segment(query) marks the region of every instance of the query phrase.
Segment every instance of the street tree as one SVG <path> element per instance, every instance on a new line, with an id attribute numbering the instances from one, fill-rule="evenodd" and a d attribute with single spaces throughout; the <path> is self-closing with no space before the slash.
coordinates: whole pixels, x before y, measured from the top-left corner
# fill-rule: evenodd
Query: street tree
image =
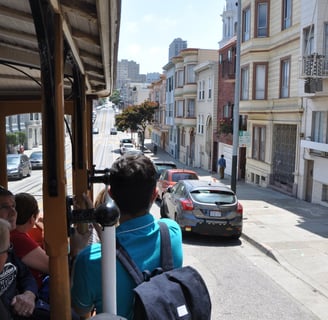
<path id="1" fill-rule="evenodd" d="M 155 113 L 158 108 L 158 103 L 149 101 L 145 101 L 139 105 L 133 105 L 128 107 L 120 114 L 116 115 L 115 120 L 115 124 L 118 129 L 124 131 L 129 129 L 132 133 L 137 131 L 141 134 L 142 149 L 144 146 L 144 134 L 147 126 L 153 122 L 153 118 Z"/>
<path id="2" fill-rule="evenodd" d="M 110 101 L 114 104 L 118 106 L 120 105 L 122 101 L 121 97 L 120 92 L 119 90 L 114 90 L 112 94 L 109 98 Z"/>

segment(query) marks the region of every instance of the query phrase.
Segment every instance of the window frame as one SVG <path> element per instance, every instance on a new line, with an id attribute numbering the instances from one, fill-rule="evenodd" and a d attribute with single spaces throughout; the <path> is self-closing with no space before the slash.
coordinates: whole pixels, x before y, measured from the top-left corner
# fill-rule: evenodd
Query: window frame
<path id="1" fill-rule="evenodd" d="M 280 78 L 279 93 L 279 97 L 282 98 L 289 98 L 290 96 L 290 91 L 291 65 L 291 57 L 289 56 L 280 59 Z M 288 63 L 288 78 L 286 82 L 285 80 L 284 74 L 285 69 L 284 67 L 286 64 L 287 61 Z M 284 92 L 287 91 L 286 93 Z"/>
<path id="2" fill-rule="evenodd" d="M 242 67 L 241 68 L 241 78 L 240 95 L 240 100 L 249 100 L 249 65 L 247 65 Z M 247 70 L 247 79 L 244 78 L 244 74 L 246 73 Z"/>
<path id="3" fill-rule="evenodd" d="M 292 25 L 292 20 L 293 14 L 292 16 L 293 11 L 292 9 L 293 3 L 292 5 L 292 0 L 282 0 L 282 24 L 281 29 L 284 30 L 285 30 L 291 27 Z M 286 21 L 290 21 L 288 25 L 286 22 Z"/>
<path id="4" fill-rule="evenodd" d="M 254 37 L 258 38 L 262 38 L 269 37 L 269 28 L 270 8 L 270 0 L 256 0 L 255 7 L 255 17 L 254 21 L 255 25 L 254 32 L 255 33 Z M 259 27 L 259 20 L 260 16 L 258 15 L 262 12 L 259 10 L 259 6 L 265 4 L 266 6 L 266 13 L 265 11 L 266 16 L 265 17 L 266 23 L 265 27 Z M 264 35 L 260 35 L 259 32 L 260 30 L 264 30 Z"/>
<path id="5" fill-rule="evenodd" d="M 253 65 L 253 90 L 252 94 L 253 100 L 267 100 L 268 82 L 268 62 L 255 62 Z M 261 98 L 257 97 L 258 90 L 257 85 L 258 85 L 257 80 L 257 67 L 261 67 L 259 66 L 263 66 L 265 71 L 264 78 L 264 82 L 263 97 Z"/>
<path id="6" fill-rule="evenodd" d="M 242 12 L 242 42 L 245 42 L 251 39 L 251 9 L 249 5 L 248 7 L 244 8 Z"/>
<path id="7" fill-rule="evenodd" d="M 257 125 L 253 125 L 252 140 L 252 159 L 265 162 L 265 150 L 266 130 L 266 126 L 264 125 L 259 125 L 255 124 Z M 258 139 L 255 138 L 258 136 Z"/>

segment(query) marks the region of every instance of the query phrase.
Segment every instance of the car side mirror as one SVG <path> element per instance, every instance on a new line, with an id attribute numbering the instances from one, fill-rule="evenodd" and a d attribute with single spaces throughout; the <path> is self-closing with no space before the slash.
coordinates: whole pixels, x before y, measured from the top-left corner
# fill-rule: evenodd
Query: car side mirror
<path id="1" fill-rule="evenodd" d="M 172 187 L 168 187 L 167 190 L 168 193 L 171 193 L 172 191 Z"/>

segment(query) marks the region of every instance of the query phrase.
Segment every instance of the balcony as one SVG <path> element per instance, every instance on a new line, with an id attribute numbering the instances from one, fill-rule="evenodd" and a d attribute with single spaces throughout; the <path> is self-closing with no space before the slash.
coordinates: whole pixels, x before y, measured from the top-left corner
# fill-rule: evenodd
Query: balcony
<path id="1" fill-rule="evenodd" d="M 328 157 L 328 144 L 324 143 L 314 142 L 316 141 L 305 140 L 301 140 L 301 147 L 306 148 L 309 150 L 310 154 L 323 157 Z"/>
<path id="2" fill-rule="evenodd" d="M 318 53 L 313 53 L 313 54 L 306 56 L 301 57 L 300 76 L 302 78 L 324 78 L 324 79 L 328 78 L 328 60 L 324 55 L 316 54 Z"/>
<path id="3" fill-rule="evenodd" d="M 176 121 L 174 121 L 176 125 L 191 126 L 195 126 L 197 122 L 196 119 L 197 118 L 189 118 L 179 117 L 175 117 L 174 120 Z"/>

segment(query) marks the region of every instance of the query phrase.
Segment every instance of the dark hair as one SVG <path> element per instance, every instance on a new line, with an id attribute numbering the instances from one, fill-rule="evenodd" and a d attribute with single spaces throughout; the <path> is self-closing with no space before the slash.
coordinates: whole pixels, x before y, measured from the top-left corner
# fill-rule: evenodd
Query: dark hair
<path id="1" fill-rule="evenodd" d="M 109 178 L 110 190 L 113 198 L 120 210 L 122 214 L 128 214 L 135 215 L 141 212 L 149 210 L 151 203 L 153 192 L 156 186 L 156 170 L 151 160 L 143 154 L 131 155 L 126 154 L 120 157 L 114 162 L 110 170 Z"/>
<path id="2" fill-rule="evenodd" d="M 17 216 L 16 224 L 18 225 L 22 225 L 26 223 L 32 216 L 36 216 L 39 212 L 39 209 L 37 201 L 31 194 L 27 193 L 19 193 L 15 195 L 15 197 Z"/>
<path id="3" fill-rule="evenodd" d="M 0 196 L 14 196 L 12 192 L 0 185 Z"/>

